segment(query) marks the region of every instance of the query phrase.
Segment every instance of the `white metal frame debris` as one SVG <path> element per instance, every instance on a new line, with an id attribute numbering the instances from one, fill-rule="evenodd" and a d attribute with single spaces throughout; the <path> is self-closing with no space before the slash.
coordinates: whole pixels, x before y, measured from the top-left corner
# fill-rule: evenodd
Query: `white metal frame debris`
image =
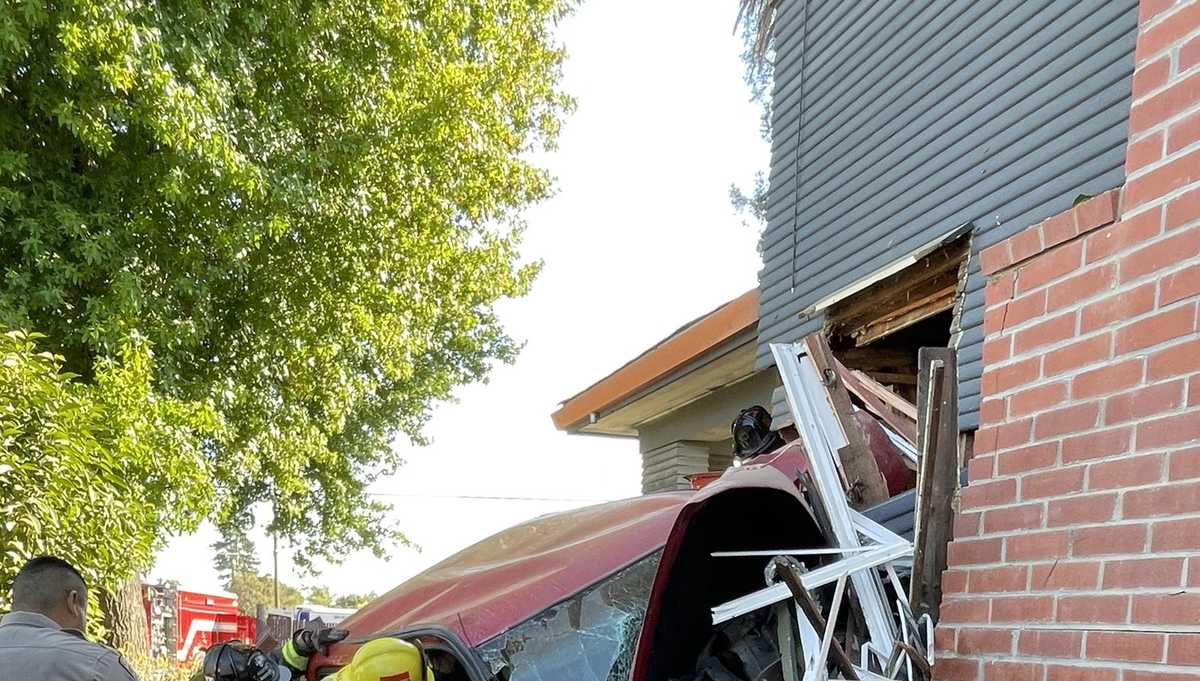
<path id="1" fill-rule="evenodd" d="M 805 681 L 823 681 L 828 678 L 828 655 L 846 582 L 851 581 L 867 626 L 869 640 L 861 646 L 861 667 L 854 668 L 860 679 L 895 679 L 904 671 L 910 681 L 914 678 L 914 659 L 923 664 L 933 662 L 932 622 L 927 615 L 915 621 L 892 562 L 912 556 L 913 544 L 849 507 L 845 494 L 837 453 L 849 443 L 813 360 L 806 354 L 803 344 L 771 344 L 771 348 L 785 388 L 788 404 L 805 450 L 817 498 L 832 529 L 835 547 L 823 549 L 727 552 L 716 552 L 713 556 L 844 555 L 842 559 L 800 575 L 800 583 L 809 591 L 831 583 L 837 584 L 825 630 L 818 638 L 805 617 L 798 617 L 802 634 L 800 643 L 805 657 Z M 778 583 L 712 608 L 714 625 L 794 597 L 786 584 Z M 895 614 L 888 608 L 879 568 L 883 568 L 898 595 Z M 874 656 L 882 675 L 870 671 L 870 656 Z"/>

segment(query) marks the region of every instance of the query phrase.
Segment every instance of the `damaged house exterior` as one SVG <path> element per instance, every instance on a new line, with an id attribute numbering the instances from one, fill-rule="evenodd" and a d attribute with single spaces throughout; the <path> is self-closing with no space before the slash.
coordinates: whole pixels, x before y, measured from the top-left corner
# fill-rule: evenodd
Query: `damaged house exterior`
<path id="1" fill-rule="evenodd" d="M 563 403 L 553 420 L 564 431 L 638 437 L 643 454 L 644 492 L 684 487 L 687 475 L 728 466 L 728 425 L 739 409 L 757 403 L 771 406 L 777 429 L 790 421 L 769 345 L 823 332 L 836 358 L 915 403 L 918 347 L 941 346 L 956 350 L 962 479 L 943 586 L 934 678 L 951 680 L 1170 681 L 1200 677 L 1200 26 L 1200 0 L 873 3 L 779 0 L 761 4 L 774 49 L 773 145 L 759 287 L 692 323 L 599 383 Z"/>

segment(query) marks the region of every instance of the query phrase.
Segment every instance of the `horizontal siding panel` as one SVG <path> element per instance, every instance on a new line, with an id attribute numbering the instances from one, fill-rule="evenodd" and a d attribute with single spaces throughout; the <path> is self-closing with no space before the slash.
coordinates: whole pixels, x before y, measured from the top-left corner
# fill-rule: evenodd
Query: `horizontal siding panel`
<path id="1" fill-rule="evenodd" d="M 1122 183 L 1137 15 L 1135 0 L 1088 3 L 1035 2 L 915 3 L 891 0 L 868 3 L 840 3 L 835 0 L 790 0 L 776 23 L 777 39 L 774 131 L 767 226 L 761 238 L 759 367 L 771 366 L 769 342 L 789 341 L 821 327 L 822 316 L 801 320 L 800 313 L 822 298 L 965 222 L 976 226 L 959 339 L 960 426 L 976 425 L 982 355 L 983 281 L 976 258 L 978 250 L 1068 207 L 1078 193 L 1096 194 Z"/>

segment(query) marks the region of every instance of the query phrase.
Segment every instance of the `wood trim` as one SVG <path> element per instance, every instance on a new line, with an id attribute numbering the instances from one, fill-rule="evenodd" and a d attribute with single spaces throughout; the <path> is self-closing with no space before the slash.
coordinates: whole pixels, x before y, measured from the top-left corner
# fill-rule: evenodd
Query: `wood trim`
<path id="1" fill-rule="evenodd" d="M 550 417 L 558 430 L 574 429 L 586 422 L 590 416 L 638 392 L 742 332 L 758 324 L 758 290 L 754 288 L 686 326 L 608 376 L 563 403 Z"/>

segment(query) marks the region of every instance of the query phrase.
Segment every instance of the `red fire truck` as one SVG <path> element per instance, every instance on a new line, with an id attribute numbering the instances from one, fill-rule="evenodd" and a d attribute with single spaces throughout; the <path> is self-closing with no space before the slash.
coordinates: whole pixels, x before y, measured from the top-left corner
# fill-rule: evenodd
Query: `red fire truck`
<path id="1" fill-rule="evenodd" d="M 144 585 L 143 600 L 148 619 L 150 648 L 153 656 L 171 656 L 181 662 L 190 661 L 200 652 L 217 643 L 230 640 L 255 641 L 256 617 L 239 613 L 237 597 L 231 594 L 211 594 L 184 590 L 170 584 Z"/>

